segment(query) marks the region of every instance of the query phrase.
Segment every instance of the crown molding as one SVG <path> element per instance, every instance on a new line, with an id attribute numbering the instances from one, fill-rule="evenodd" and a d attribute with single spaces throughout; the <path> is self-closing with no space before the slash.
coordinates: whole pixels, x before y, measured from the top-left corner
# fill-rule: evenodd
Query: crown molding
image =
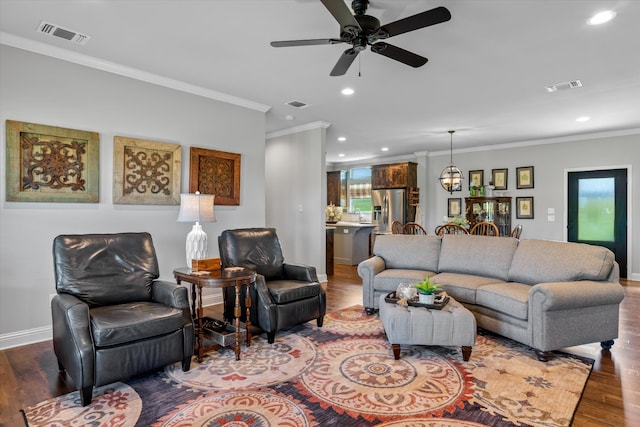
<path id="1" fill-rule="evenodd" d="M 331 123 L 324 121 L 316 121 L 294 127 L 272 132 L 267 134 L 266 137 L 268 139 L 284 136 L 292 134 L 306 131 L 321 128 L 327 128 L 331 126 Z"/>
<path id="2" fill-rule="evenodd" d="M 518 142 L 492 145 L 462 149 L 454 149 L 452 154 L 463 153 L 467 153 L 498 150 L 505 149 L 560 143 L 615 137 L 640 134 L 640 128 L 628 129 L 602 132 L 598 133 L 581 134 L 559 137 Z M 450 150 L 442 150 L 428 153 L 429 157 L 432 157 L 450 154 Z"/>
<path id="3" fill-rule="evenodd" d="M 4 32 L 0 32 L 0 44 L 24 50 L 62 60 L 80 65 L 164 87 L 243 107 L 265 113 L 270 110 L 271 106 L 259 103 L 224 93 L 180 81 L 101 59 L 72 51 L 37 41 L 28 39 Z"/>

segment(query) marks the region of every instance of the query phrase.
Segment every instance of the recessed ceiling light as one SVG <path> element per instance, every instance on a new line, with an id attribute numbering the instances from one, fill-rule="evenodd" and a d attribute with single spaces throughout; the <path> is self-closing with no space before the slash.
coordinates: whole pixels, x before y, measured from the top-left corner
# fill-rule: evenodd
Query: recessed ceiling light
<path id="1" fill-rule="evenodd" d="M 590 117 L 586 116 L 581 116 L 576 119 L 576 122 L 586 122 L 590 120 Z"/>
<path id="2" fill-rule="evenodd" d="M 342 136 L 341 136 L 336 139 L 341 142 L 342 142 L 346 141 L 346 137 Z"/>
<path id="3" fill-rule="evenodd" d="M 293 121 L 295 118 L 296 117 L 290 114 L 289 114 L 285 116 L 285 119 L 288 121 Z"/>
<path id="4" fill-rule="evenodd" d="M 389 148 L 387 147 L 382 147 L 381 150 L 382 151 L 384 152 L 389 151 Z"/>
<path id="5" fill-rule="evenodd" d="M 346 155 L 344 153 L 340 153 L 339 155 L 338 153 L 338 157 L 343 157 Z"/>
<path id="6" fill-rule="evenodd" d="M 616 16 L 616 12 L 610 10 L 606 10 L 598 13 L 594 15 L 587 21 L 589 25 L 599 25 L 607 22 L 611 20 Z"/>
<path id="7" fill-rule="evenodd" d="M 354 94 L 355 91 L 351 88 L 347 87 L 348 88 L 345 88 L 340 92 L 344 95 L 350 95 Z"/>

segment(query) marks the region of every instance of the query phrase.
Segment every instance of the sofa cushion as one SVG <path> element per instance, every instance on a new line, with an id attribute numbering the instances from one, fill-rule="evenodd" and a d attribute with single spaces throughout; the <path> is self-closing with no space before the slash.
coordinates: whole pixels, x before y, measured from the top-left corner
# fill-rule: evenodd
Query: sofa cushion
<path id="1" fill-rule="evenodd" d="M 437 236 L 415 235 L 398 235 L 389 234 L 376 236 L 373 253 L 385 260 L 386 269 L 408 269 L 432 271 L 437 271 L 438 267 L 438 263 L 441 247 L 441 239 Z"/>
<path id="2" fill-rule="evenodd" d="M 438 271 L 478 275 L 496 278 L 506 281 L 513 256 L 518 244 L 518 240 L 510 237 L 501 237 L 470 235 L 452 235 L 443 235 Z"/>
<path id="3" fill-rule="evenodd" d="M 446 292 L 457 300 L 461 302 L 472 304 L 476 304 L 476 290 L 482 286 L 490 284 L 502 282 L 501 280 L 493 278 L 466 274 L 452 273 L 439 273 L 431 278 L 431 281 L 440 285 Z"/>
<path id="4" fill-rule="evenodd" d="M 400 283 L 405 282 L 423 282 L 426 276 L 433 277 L 436 273 L 432 271 L 405 269 L 387 269 L 376 275 L 374 279 L 374 290 L 378 292 L 390 292 L 395 291 Z"/>
<path id="5" fill-rule="evenodd" d="M 514 282 L 504 282 L 491 284 L 479 287 L 476 291 L 476 302 L 477 304 L 509 315 L 516 318 L 524 320 L 528 320 L 528 297 L 531 286 L 525 284 Z"/>
<path id="6" fill-rule="evenodd" d="M 561 242 L 531 239 L 521 241 L 515 253 L 508 276 L 509 281 L 520 282 L 531 285 L 543 282 L 556 282 L 586 280 L 602 281 L 606 280 L 614 264 L 614 256 L 611 251 L 603 247 L 578 243 Z"/>

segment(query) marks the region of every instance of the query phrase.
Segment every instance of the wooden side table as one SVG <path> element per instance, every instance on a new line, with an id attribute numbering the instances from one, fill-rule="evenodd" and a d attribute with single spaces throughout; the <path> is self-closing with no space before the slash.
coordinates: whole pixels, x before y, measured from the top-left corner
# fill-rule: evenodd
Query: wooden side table
<path id="1" fill-rule="evenodd" d="M 241 310 L 240 299 L 241 286 L 246 286 L 246 342 L 249 347 L 251 338 L 250 329 L 250 309 L 251 305 L 250 288 L 251 284 L 255 282 L 256 273 L 249 269 L 241 267 L 232 267 L 209 271 L 192 271 L 189 267 L 175 269 L 173 273 L 178 285 L 183 281 L 191 284 L 192 312 L 196 333 L 194 348 L 198 362 L 201 362 L 205 352 L 218 347 L 223 344 L 215 344 L 209 347 L 204 347 L 203 309 L 202 304 L 202 288 L 218 288 L 235 287 L 235 305 L 234 310 L 235 344 L 234 348 L 236 356 L 236 360 L 240 360 L 240 338 L 241 334 L 240 321 Z M 216 330 L 211 333 L 217 334 Z"/>

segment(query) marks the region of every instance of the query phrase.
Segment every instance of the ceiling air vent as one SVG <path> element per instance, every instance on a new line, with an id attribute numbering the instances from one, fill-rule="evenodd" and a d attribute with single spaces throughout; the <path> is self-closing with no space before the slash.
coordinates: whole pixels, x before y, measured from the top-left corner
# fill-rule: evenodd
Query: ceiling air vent
<path id="1" fill-rule="evenodd" d="M 298 101 L 293 100 L 286 103 L 286 105 L 301 109 L 304 108 L 308 107 L 308 104 Z"/>
<path id="2" fill-rule="evenodd" d="M 558 83 L 551 85 L 545 87 L 548 92 L 554 92 L 559 90 L 572 89 L 582 87 L 582 84 L 580 80 L 573 80 L 573 81 Z"/>
<path id="3" fill-rule="evenodd" d="M 63 28 L 55 24 L 50 23 L 45 21 L 42 21 L 39 26 L 37 31 L 41 33 L 65 39 L 74 43 L 81 45 L 85 45 L 91 37 L 87 35 L 68 29 Z"/>

